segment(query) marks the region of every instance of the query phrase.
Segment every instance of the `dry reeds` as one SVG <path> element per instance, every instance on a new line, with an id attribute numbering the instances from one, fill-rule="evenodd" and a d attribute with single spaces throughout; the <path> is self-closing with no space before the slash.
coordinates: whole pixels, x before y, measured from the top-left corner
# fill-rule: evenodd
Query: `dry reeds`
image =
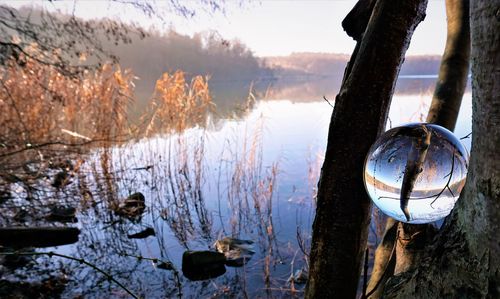
<path id="1" fill-rule="evenodd" d="M 86 71 L 78 78 L 65 77 L 52 67 L 26 59 L 26 65 L 20 66 L 12 62 L 0 69 L 2 84 L 0 88 L 0 107 L 5 113 L 0 114 L 0 130 L 4 147 L 0 149 L 0 163 L 8 159 L 1 154 L 21 150 L 23 157 L 17 161 L 20 166 L 27 163 L 26 157 L 42 176 L 51 177 L 57 172 L 67 176 L 73 183 L 61 184 L 57 190 L 43 181 L 33 189 L 28 185 L 24 188 L 40 198 L 63 196 L 81 201 L 81 209 L 94 217 L 102 231 L 88 228 L 87 242 L 91 245 L 105 235 L 112 235 L 106 243 L 107 254 L 113 255 L 119 252 L 137 250 L 132 247 L 125 249 L 118 230 L 106 230 L 111 226 L 123 226 L 113 211 L 121 199 L 136 191 L 145 192 L 148 212 L 160 243 L 166 243 L 162 230 L 168 228 L 180 245 L 188 249 L 193 239 L 201 237 L 209 243 L 223 232 L 234 237 L 249 236 L 256 239 L 263 251 L 258 265 L 262 267 L 263 279 L 267 291 L 284 284 L 275 282 L 274 268 L 282 259 L 274 219 L 277 202 L 276 197 L 279 172 L 278 162 L 267 167 L 263 164 L 262 123 L 251 133 L 236 136 L 234 140 L 228 140 L 217 161 L 206 162 L 207 131 L 201 130 L 186 130 L 193 127 L 204 127 L 209 120 L 214 105 L 211 100 L 207 79 L 199 76 L 188 80 L 185 74 L 179 71 L 172 74 L 164 74 L 158 81 L 148 109 L 144 114 L 140 125 L 131 125 L 127 115 L 128 104 L 133 100 L 133 74 L 129 71 L 123 71 L 117 66 L 105 65 L 94 72 Z M 61 164 L 49 170 L 49 160 L 61 153 L 66 154 L 70 145 L 96 140 L 112 140 L 118 136 L 132 137 L 153 136 L 139 143 L 129 143 L 122 146 L 93 148 L 90 155 L 76 154 L 65 159 L 79 158 L 72 168 Z M 215 231 L 212 218 L 214 213 L 206 206 L 215 206 L 207 200 L 207 179 L 218 184 L 217 200 L 228 210 L 223 212 L 219 204 L 220 227 Z M 311 186 L 317 178 L 319 163 L 315 160 L 309 164 L 308 179 Z M 218 163 L 219 178 L 208 178 L 211 165 Z M 33 148 L 38 144 L 54 142 L 57 147 Z M 26 182 L 25 177 L 16 172 L 21 182 Z M 305 239 L 299 246 L 307 247 Z M 292 285 L 292 293 L 299 291 Z M 250 94 L 251 104 L 256 99 Z"/>
<path id="2" fill-rule="evenodd" d="M 119 68 L 106 64 L 94 72 L 84 71 L 80 77 L 69 77 L 60 73 L 57 68 L 41 64 L 34 60 L 27 58 L 22 66 L 18 65 L 15 61 L 9 61 L 5 67 L 0 68 L 1 85 L 0 90 L 0 133 L 7 148 L 14 148 L 50 142 L 69 142 L 78 140 L 110 138 L 122 133 L 127 124 L 126 119 L 127 105 L 131 101 L 133 89 L 132 82 L 133 76 L 129 70 L 123 71 Z M 73 137 L 66 132 L 74 132 Z"/>
<path id="3" fill-rule="evenodd" d="M 156 83 L 155 91 L 150 104 L 149 112 L 143 119 L 147 119 L 146 124 L 145 135 L 149 137 L 152 133 L 163 132 L 180 132 L 189 127 L 196 125 L 205 126 L 208 115 L 213 109 L 214 105 L 211 98 L 208 86 L 208 79 L 201 76 L 195 76 L 188 85 L 186 81 L 185 74 L 181 71 L 177 71 L 173 74 L 165 73 Z"/>

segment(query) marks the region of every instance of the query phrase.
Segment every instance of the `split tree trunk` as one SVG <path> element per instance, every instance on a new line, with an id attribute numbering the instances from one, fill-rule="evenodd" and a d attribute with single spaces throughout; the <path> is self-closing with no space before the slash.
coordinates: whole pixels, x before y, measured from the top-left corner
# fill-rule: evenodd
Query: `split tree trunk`
<path id="1" fill-rule="evenodd" d="M 390 298 L 500 298 L 500 243 L 498 239 L 500 228 L 500 149 L 500 70 L 500 32 L 499 28 L 500 16 L 500 0 L 486 1 L 473 1 L 471 10 L 472 70 L 473 110 L 472 145 L 470 165 L 466 184 L 454 210 L 441 231 L 436 242 L 429 249 L 417 269 L 392 278 L 386 287 L 385 297 Z"/>
<path id="2" fill-rule="evenodd" d="M 313 237 L 310 258 L 310 273 L 306 291 L 306 298 L 355 298 L 360 274 L 362 257 L 364 256 L 370 220 L 371 202 L 366 193 L 363 182 L 363 165 L 368 150 L 379 134 L 383 132 L 397 76 L 412 34 L 417 25 L 424 17 L 427 0 L 378 0 L 375 5 L 366 29 L 348 65 L 340 92 L 336 99 L 330 125 L 326 153 L 319 183 L 316 214 L 313 226 Z"/>
<path id="3" fill-rule="evenodd" d="M 434 93 L 430 109 L 426 121 L 432 123 L 442 126 L 452 131 L 454 130 L 467 80 L 469 71 L 470 49 L 469 0 L 446 0 L 447 30 L 447 37 L 445 50 L 441 62 L 437 84 Z"/>
<path id="4" fill-rule="evenodd" d="M 467 80 L 469 68 L 470 50 L 469 0 L 446 0 L 447 28 L 447 38 L 445 50 L 441 60 L 440 70 L 431 105 L 426 122 L 440 125 L 452 131 L 455 126 Z M 372 293 L 370 299 L 380 298 L 382 294 L 385 283 L 390 276 L 411 270 L 417 266 L 427 244 L 432 240 L 436 233 L 431 224 L 418 226 L 407 224 L 397 223 L 397 230 L 387 231 L 384 236 L 384 243 L 379 250 L 385 250 L 389 247 L 394 248 L 392 256 L 381 255 L 375 257 L 374 268 L 369 284 L 368 291 Z M 397 245 L 393 242 L 397 239 L 401 240 Z M 385 276 L 377 275 L 384 270 Z M 398 262 L 390 262 L 394 259 Z"/>

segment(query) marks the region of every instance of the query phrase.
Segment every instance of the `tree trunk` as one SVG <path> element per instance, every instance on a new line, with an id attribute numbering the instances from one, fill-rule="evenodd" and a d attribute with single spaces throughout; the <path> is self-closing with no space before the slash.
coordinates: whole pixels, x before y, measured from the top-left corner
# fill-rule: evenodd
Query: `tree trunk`
<path id="1" fill-rule="evenodd" d="M 424 247 L 431 242 L 436 234 L 436 228 L 430 224 L 409 224 L 400 222 L 397 226 L 397 235 L 395 239 L 397 240 L 394 253 L 396 261 L 394 269 L 394 275 L 409 271 L 417 267 L 421 257 L 424 253 Z"/>
<path id="2" fill-rule="evenodd" d="M 396 259 L 395 258 L 396 240 L 398 224 L 399 222 L 392 218 L 387 218 L 385 232 L 381 242 L 375 251 L 374 264 L 368 285 L 367 292 L 364 296 L 369 299 L 380 298 L 383 292 L 385 283 L 394 273 Z"/>
<path id="3" fill-rule="evenodd" d="M 401 64 L 411 36 L 415 28 L 425 15 L 426 0 L 409 0 L 401 1 L 379 0 L 375 5 L 368 25 L 358 46 L 359 50 L 351 60 L 340 92 L 336 99 L 330 125 L 326 153 L 319 184 L 316 215 L 314 220 L 309 279 L 306 290 L 306 298 L 355 298 L 361 267 L 361 262 L 365 252 L 371 208 L 371 203 L 364 188 L 362 172 L 365 158 L 371 145 L 380 133 L 384 131 L 390 101 Z"/>
<path id="4" fill-rule="evenodd" d="M 463 95 L 466 85 L 469 69 L 470 47 L 469 3 L 469 0 L 446 0 L 447 30 L 447 37 L 445 50 L 441 62 L 438 79 L 434 93 L 430 109 L 426 121 L 432 123 L 445 127 L 452 131 L 454 130 Z"/>
<path id="5" fill-rule="evenodd" d="M 455 126 L 467 80 L 469 68 L 470 48 L 469 0 L 446 0 L 447 26 L 447 38 L 445 50 L 442 58 L 438 80 L 426 121 L 440 125 L 452 131 Z M 397 232 L 398 245 L 388 242 L 396 240 L 396 230 L 385 232 L 384 239 L 388 239 L 383 246 L 397 248 L 393 252 L 393 256 L 387 256 L 383 255 L 375 257 L 374 268 L 373 272 L 376 274 L 387 267 L 391 259 L 398 261 L 392 271 L 396 274 L 410 270 L 419 265 L 420 258 L 423 254 L 425 245 L 431 241 L 436 233 L 431 224 L 415 226 L 399 222 Z M 389 276 L 380 277 L 372 274 L 369 285 L 379 287 L 370 298 L 375 299 L 381 297 L 385 283 Z"/>
<path id="6" fill-rule="evenodd" d="M 431 246 L 417 269 L 392 278 L 388 283 L 385 294 L 387 298 L 500 298 L 500 243 L 498 239 L 500 228 L 500 150 L 500 70 L 500 33 L 498 29 L 500 18 L 500 0 L 488 1 L 473 1 L 471 9 L 473 116 L 473 126 L 471 158 L 466 184 L 454 210 L 441 231 L 436 242 Z"/>

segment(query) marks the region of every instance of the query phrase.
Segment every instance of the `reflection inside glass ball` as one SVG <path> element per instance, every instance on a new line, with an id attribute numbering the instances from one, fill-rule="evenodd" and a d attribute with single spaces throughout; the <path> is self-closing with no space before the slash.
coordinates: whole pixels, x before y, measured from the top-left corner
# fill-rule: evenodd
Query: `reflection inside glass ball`
<path id="1" fill-rule="evenodd" d="M 364 181 L 367 192 L 376 206 L 387 215 L 399 221 L 410 223 L 429 223 L 445 217 L 450 213 L 464 185 L 467 172 L 468 155 L 464 147 L 456 137 L 448 130 L 437 125 L 422 123 L 416 123 L 394 128 L 386 132 L 372 145 L 366 159 L 364 170 Z"/>

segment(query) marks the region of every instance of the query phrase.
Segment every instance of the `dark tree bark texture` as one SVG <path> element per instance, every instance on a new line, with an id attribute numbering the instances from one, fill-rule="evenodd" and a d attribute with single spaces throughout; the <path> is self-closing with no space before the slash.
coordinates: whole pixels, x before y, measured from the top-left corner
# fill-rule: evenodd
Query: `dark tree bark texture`
<path id="1" fill-rule="evenodd" d="M 471 156 L 466 185 L 451 215 L 446 221 L 434 244 L 429 248 L 417 269 L 392 278 L 386 287 L 385 298 L 500 298 L 500 158 L 500 68 L 500 0 L 480 0 L 472 2 L 471 10 L 472 70 L 473 112 L 473 134 Z"/>
<path id="2" fill-rule="evenodd" d="M 326 153 L 319 184 L 316 215 L 314 220 L 309 279 L 306 291 L 306 298 L 355 298 L 361 269 L 361 262 L 365 252 L 371 209 L 371 203 L 366 193 L 363 182 L 363 167 L 366 155 L 371 145 L 384 130 L 388 111 L 397 76 L 412 34 L 417 25 L 425 17 L 426 0 L 378 0 L 375 5 L 369 22 L 361 40 L 347 68 L 343 84 L 335 102 L 335 107 L 331 119 Z"/>
<path id="3" fill-rule="evenodd" d="M 348 35 L 358 42 L 360 41 L 366 29 L 368 23 L 372 14 L 373 8 L 377 0 L 359 0 L 345 18 L 342 23 L 342 26 Z"/>
<path id="4" fill-rule="evenodd" d="M 366 292 L 363 296 L 371 299 L 380 298 L 383 292 L 385 283 L 394 273 L 396 261 L 395 251 L 397 231 L 399 222 L 392 218 L 387 218 L 385 232 L 381 242 L 376 249 L 374 259 L 374 264 Z"/>

